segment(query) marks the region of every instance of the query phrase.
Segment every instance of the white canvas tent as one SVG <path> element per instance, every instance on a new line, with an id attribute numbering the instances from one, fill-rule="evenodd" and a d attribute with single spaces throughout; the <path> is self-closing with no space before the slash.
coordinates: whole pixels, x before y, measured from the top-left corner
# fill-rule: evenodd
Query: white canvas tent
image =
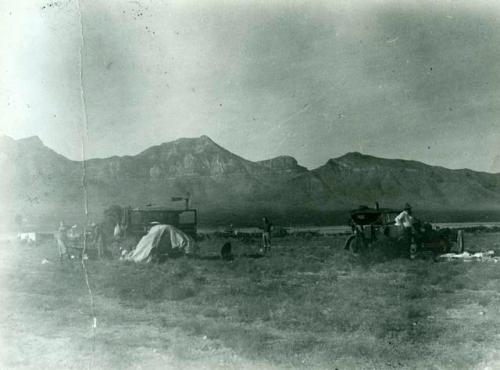
<path id="1" fill-rule="evenodd" d="M 195 244 L 193 239 L 183 232 L 171 225 L 154 225 L 146 235 L 141 238 L 134 250 L 125 255 L 124 260 L 127 260 L 137 262 L 151 262 L 154 254 L 178 254 L 182 253 L 187 254 L 193 254 L 195 249 Z"/>

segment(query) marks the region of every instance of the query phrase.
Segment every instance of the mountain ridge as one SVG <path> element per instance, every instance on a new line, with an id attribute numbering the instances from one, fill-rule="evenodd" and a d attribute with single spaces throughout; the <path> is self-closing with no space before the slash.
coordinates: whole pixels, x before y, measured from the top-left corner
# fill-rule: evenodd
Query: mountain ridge
<path id="1" fill-rule="evenodd" d="M 385 206 L 399 207 L 407 201 L 422 209 L 500 209 L 500 175 L 466 169 L 449 169 L 411 160 L 389 159 L 353 152 L 328 160 L 321 166 L 310 170 L 300 165 L 294 157 L 284 155 L 260 161 L 251 161 L 231 152 L 204 135 L 196 138 L 183 138 L 149 147 L 135 155 L 94 158 L 83 161 L 73 161 L 48 148 L 37 136 L 16 140 L 9 137 L 0 137 L 0 170 L 3 174 L 0 186 L 4 208 L 12 214 L 23 208 L 40 214 L 49 209 L 55 214 L 81 203 L 83 198 L 83 173 L 84 167 L 89 206 L 99 212 L 112 204 L 129 205 L 153 204 L 167 205 L 171 196 L 191 194 L 192 205 L 205 212 L 226 211 L 233 214 L 277 212 L 285 216 L 352 208 L 362 204 L 372 204 L 376 201 Z"/>
<path id="2" fill-rule="evenodd" d="M 475 173 L 482 173 L 492 175 L 500 175 L 500 172 L 474 170 L 466 167 L 458 168 L 449 168 L 442 165 L 431 164 L 421 161 L 413 159 L 392 158 L 382 157 L 370 154 L 367 154 L 356 151 L 347 152 L 344 154 L 337 157 L 328 158 L 325 163 L 316 167 L 309 168 L 298 164 L 298 160 L 294 157 L 290 155 L 279 155 L 268 159 L 252 161 L 236 154 L 231 152 L 217 143 L 207 135 L 201 135 L 197 137 L 185 137 L 153 145 L 134 154 L 114 155 L 102 157 L 94 157 L 85 159 L 85 161 L 103 160 L 117 158 L 123 158 L 134 157 L 143 153 L 150 149 L 173 143 L 192 140 L 198 140 L 207 141 L 219 148 L 252 163 L 260 163 L 270 161 L 279 158 L 291 158 L 296 161 L 299 166 L 305 168 L 310 171 L 312 171 L 326 164 L 330 161 L 335 161 L 347 158 L 354 157 L 388 161 L 398 161 L 408 163 L 414 163 L 432 167 L 442 168 L 451 171 L 471 171 Z M 45 145 L 38 135 L 34 135 L 18 139 L 15 139 L 8 135 L 2 134 L 0 137 L 0 145 L 2 145 L 2 139 L 5 138 L 14 142 L 21 143 L 36 143 L 46 148 L 70 161 L 80 163 L 84 161 L 78 160 L 71 159 L 59 153 L 53 149 Z"/>

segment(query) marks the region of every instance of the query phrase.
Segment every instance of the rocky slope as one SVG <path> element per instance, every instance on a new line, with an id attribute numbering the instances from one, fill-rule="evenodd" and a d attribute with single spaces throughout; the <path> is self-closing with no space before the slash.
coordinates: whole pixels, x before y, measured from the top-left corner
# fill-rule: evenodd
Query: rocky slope
<path id="1" fill-rule="evenodd" d="M 31 213 L 41 215 L 48 212 L 52 215 L 68 212 L 83 213 L 83 181 L 86 185 L 90 211 L 97 215 L 105 208 L 113 204 L 128 205 L 171 205 L 169 197 L 190 194 L 193 205 L 205 213 L 224 212 L 236 215 L 273 211 L 288 215 L 349 208 L 378 201 L 385 206 L 399 207 L 407 201 L 422 209 L 489 209 L 500 209 L 500 175 L 464 170 L 452 170 L 411 161 L 378 158 L 351 152 L 339 158 L 328 160 L 326 164 L 312 171 L 299 165 L 293 157 L 283 156 L 263 161 L 253 162 L 238 156 L 221 147 L 205 135 L 198 138 L 186 138 L 151 147 L 136 155 L 87 160 L 83 163 L 70 160 L 48 148 L 36 137 L 17 140 L 7 137 L 0 137 L 0 188 L 4 214 Z"/>

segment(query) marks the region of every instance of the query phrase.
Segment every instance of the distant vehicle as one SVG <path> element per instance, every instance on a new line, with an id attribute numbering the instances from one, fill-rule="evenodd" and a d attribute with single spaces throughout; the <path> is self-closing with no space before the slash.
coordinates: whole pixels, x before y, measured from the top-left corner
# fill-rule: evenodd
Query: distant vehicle
<path id="1" fill-rule="evenodd" d="M 122 222 L 125 226 L 125 230 L 126 236 L 130 236 L 141 237 L 147 234 L 150 228 L 157 224 L 166 224 L 171 225 L 186 233 L 194 239 L 196 239 L 197 231 L 197 209 L 171 209 L 163 207 L 154 207 L 146 206 L 144 207 L 136 208 L 128 207 L 124 209 Z"/>
<path id="2" fill-rule="evenodd" d="M 350 212 L 350 225 L 352 229 L 352 233 L 345 242 L 344 248 L 356 254 L 369 250 L 374 242 L 382 238 L 390 238 L 394 240 L 398 240 L 402 238 L 402 230 L 400 226 L 395 225 L 394 219 L 402 210 L 396 209 L 362 206 Z M 416 245 L 417 251 L 431 251 L 437 253 L 446 253 L 453 251 L 461 254 L 464 250 L 464 242 L 463 231 L 454 229 L 446 228 L 441 229 L 435 228 L 429 223 L 423 223 L 419 220 L 415 219 L 413 227 L 412 243 Z"/>

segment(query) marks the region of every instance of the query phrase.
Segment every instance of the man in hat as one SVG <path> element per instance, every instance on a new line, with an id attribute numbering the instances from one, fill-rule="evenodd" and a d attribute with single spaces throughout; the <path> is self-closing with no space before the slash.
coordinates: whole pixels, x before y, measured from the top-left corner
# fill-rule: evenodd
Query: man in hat
<path id="1" fill-rule="evenodd" d="M 410 251 L 410 258 L 414 258 L 414 254 L 415 252 L 412 247 L 412 243 L 413 227 L 414 219 L 412 215 L 412 208 L 410 204 L 406 203 L 406 204 L 403 210 L 395 219 L 395 224 L 403 229 L 403 236 L 404 244 L 408 251 Z"/>

